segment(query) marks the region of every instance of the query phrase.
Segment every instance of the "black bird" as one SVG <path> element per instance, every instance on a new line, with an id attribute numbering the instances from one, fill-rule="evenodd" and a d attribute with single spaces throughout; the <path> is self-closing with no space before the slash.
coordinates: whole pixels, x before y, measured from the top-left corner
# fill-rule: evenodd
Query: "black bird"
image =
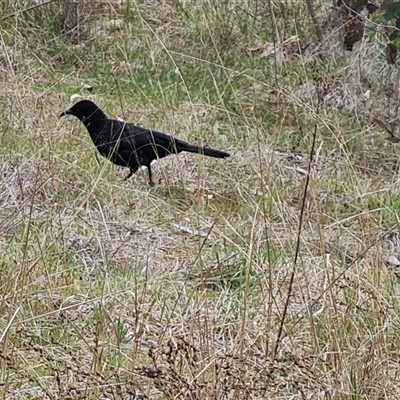
<path id="1" fill-rule="evenodd" d="M 150 130 L 120 120 L 108 119 L 104 112 L 90 100 L 82 100 L 77 103 L 67 110 L 61 113 L 60 117 L 67 115 L 73 115 L 83 122 L 100 154 L 117 165 L 130 168 L 130 172 L 125 180 L 129 178 L 137 171 L 140 166 L 146 166 L 148 170 L 150 185 L 153 185 L 151 166 L 151 162 L 156 159 L 165 157 L 171 154 L 177 154 L 183 151 L 200 154 L 217 158 L 225 158 L 231 156 L 228 153 L 205 147 L 195 146 L 158 131 Z"/>

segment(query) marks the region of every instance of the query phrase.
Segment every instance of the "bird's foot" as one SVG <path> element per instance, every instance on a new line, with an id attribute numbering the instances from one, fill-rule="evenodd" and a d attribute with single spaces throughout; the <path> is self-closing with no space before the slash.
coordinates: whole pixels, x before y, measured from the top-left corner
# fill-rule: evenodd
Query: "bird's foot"
<path id="1" fill-rule="evenodd" d="M 123 180 L 123 181 L 127 181 L 133 174 L 133 172 L 130 172 Z"/>

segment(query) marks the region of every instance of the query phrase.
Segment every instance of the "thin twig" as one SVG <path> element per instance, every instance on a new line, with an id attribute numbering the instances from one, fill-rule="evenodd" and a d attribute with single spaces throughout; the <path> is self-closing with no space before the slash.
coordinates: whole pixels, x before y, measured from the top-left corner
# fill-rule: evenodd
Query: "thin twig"
<path id="1" fill-rule="evenodd" d="M 29 7 L 23 10 L 17 11 L 6 16 L 1 19 L 0 18 L 0 22 L 1 22 L 8 19 L 23 13 L 39 8 L 43 6 L 51 3 L 55 1 L 56 0 L 48 0 L 48 1 Z"/>
<path id="2" fill-rule="evenodd" d="M 282 317 L 281 318 L 274 350 L 274 360 L 276 359 L 280 344 L 282 340 L 282 336 L 283 328 L 288 311 L 289 303 L 293 288 L 293 284 L 300 250 L 301 235 L 303 223 L 306 202 L 309 185 L 316 141 L 317 133 L 318 121 L 316 121 L 314 128 L 312 139 L 312 144 L 311 146 L 306 179 L 303 193 L 301 210 L 300 214 L 297 238 L 295 253 L 292 272 L 291 273 L 289 286 Z M 318 96 L 318 101 L 316 109 L 316 114 L 318 118 L 320 107 L 324 99 Z"/>
<path id="3" fill-rule="evenodd" d="M 323 40 L 323 35 L 321 27 L 316 16 L 315 10 L 311 0 L 306 0 L 308 10 L 312 20 L 315 27 L 318 39 L 321 43 Z"/>

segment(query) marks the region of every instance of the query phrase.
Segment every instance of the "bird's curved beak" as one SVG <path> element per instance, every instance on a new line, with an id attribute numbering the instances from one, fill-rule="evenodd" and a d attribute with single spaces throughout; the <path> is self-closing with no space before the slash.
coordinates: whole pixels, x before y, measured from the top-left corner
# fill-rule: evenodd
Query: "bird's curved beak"
<path id="1" fill-rule="evenodd" d="M 61 113 L 60 112 L 59 118 L 60 118 L 67 115 L 74 115 L 74 113 L 69 109 L 66 110 Z"/>

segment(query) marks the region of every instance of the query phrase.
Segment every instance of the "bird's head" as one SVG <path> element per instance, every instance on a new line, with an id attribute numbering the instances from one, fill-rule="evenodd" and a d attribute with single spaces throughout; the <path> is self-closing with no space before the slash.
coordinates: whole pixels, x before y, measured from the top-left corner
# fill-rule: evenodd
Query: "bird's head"
<path id="1" fill-rule="evenodd" d="M 107 117 L 102 111 L 96 104 L 89 100 L 81 100 L 70 108 L 62 112 L 59 116 L 60 117 L 67 115 L 73 115 L 85 124 L 89 122 L 100 121 Z"/>

